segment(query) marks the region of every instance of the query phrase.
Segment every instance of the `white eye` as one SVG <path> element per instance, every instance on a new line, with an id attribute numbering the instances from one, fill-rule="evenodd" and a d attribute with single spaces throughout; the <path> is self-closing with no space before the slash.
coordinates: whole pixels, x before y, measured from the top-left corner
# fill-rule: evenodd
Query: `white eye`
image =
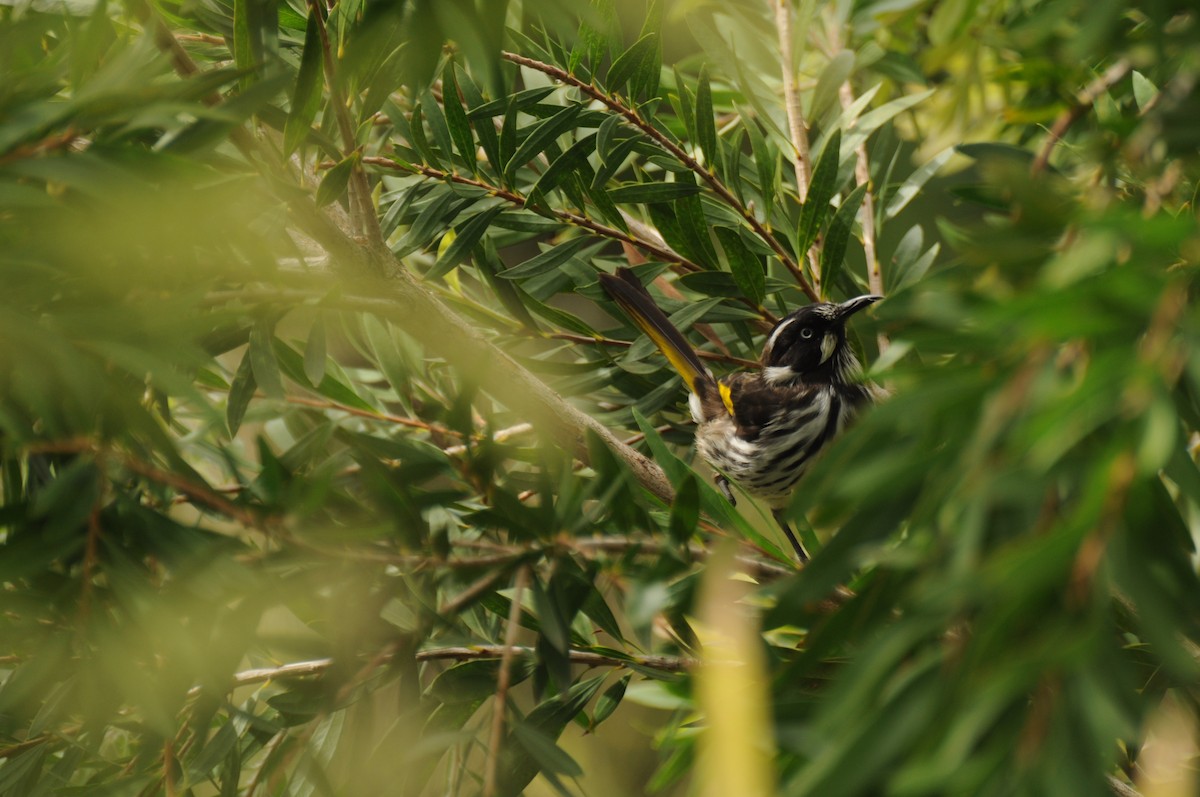
<path id="1" fill-rule="evenodd" d="M 805 339 L 809 339 L 813 337 L 813 330 L 810 328 L 803 328 L 800 333 L 801 337 Z"/>

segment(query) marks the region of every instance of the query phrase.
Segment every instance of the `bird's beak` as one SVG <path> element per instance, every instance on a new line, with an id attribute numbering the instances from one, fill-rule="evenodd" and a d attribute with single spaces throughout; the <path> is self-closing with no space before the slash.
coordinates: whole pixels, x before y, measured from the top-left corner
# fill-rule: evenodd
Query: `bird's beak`
<path id="1" fill-rule="evenodd" d="M 838 305 L 837 318 L 844 320 L 868 306 L 884 298 L 879 295 L 868 294 L 852 298 Z"/>

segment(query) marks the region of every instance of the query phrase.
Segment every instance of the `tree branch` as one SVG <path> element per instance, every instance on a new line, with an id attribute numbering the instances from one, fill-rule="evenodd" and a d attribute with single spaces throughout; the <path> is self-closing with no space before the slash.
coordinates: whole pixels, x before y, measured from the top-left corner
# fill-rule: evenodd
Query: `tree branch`
<path id="1" fill-rule="evenodd" d="M 1129 61 L 1123 58 L 1114 63 L 1101 75 L 1088 84 L 1077 97 L 1075 103 L 1058 117 L 1049 131 L 1049 135 L 1031 166 L 1031 174 L 1036 175 L 1045 170 L 1054 147 L 1071 126 L 1088 112 L 1098 98 L 1123 78 L 1132 68 Z"/>
<path id="2" fill-rule="evenodd" d="M 539 71 L 559 81 L 575 87 L 588 96 L 598 101 L 621 116 L 662 147 L 705 182 L 714 193 L 746 220 L 755 233 L 774 251 L 784 265 L 793 275 L 802 291 L 813 301 L 819 301 L 819 297 L 790 254 L 779 240 L 755 216 L 712 171 L 702 166 L 680 146 L 638 114 L 636 110 L 628 107 L 591 84 L 583 82 L 561 68 L 514 53 L 502 51 L 500 56 L 509 61 Z"/>
<path id="3" fill-rule="evenodd" d="M 780 51 L 785 107 L 791 140 L 795 153 L 795 172 L 799 199 L 802 204 L 806 202 L 811 178 L 811 156 L 806 124 L 803 115 L 793 73 L 792 33 L 791 24 L 791 0 L 773 0 Z"/>
<path id="4" fill-rule="evenodd" d="M 657 655 L 632 655 L 624 657 L 572 649 L 566 654 L 572 663 L 590 667 L 628 667 L 632 665 L 668 672 L 682 672 L 698 667 L 698 660 L 688 657 Z M 230 689 L 278 680 L 323 676 L 334 665 L 334 658 L 323 658 L 284 664 L 274 667 L 252 668 L 235 673 L 232 677 Z M 530 656 L 535 654 L 534 649 L 526 646 L 488 645 L 459 646 L 427 649 L 415 653 L 416 662 L 441 661 L 459 662 L 474 660 L 501 659 L 506 653 L 513 656 Z M 205 688 L 195 685 L 188 692 L 189 697 L 197 697 Z"/>

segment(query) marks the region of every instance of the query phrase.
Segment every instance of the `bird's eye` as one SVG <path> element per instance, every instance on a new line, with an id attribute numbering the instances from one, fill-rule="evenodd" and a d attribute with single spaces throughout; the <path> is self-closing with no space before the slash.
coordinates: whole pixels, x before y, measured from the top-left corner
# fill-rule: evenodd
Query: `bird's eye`
<path id="1" fill-rule="evenodd" d="M 803 339 L 808 339 L 812 338 L 814 333 L 811 328 L 805 328 L 801 330 L 800 335 Z"/>

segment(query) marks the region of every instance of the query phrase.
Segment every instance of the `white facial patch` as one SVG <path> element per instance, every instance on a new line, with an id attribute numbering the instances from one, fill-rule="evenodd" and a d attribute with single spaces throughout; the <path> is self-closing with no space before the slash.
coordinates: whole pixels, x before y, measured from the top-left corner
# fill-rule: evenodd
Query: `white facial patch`
<path id="1" fill-rule="evenodd" d="M 763 377 L 765 381 L 771 384 L 775 384 L 792 381 L 796 378 L 796 373 L 791 366 L 769 366 L 763 369 Z"/>
<path id="2" fill-rule="evenodd" d="M 821 341 L 821 358 L 820 363 L 823 364 L 832 356 L 836 349 L 838 341 L 835 333 L 826 332 Z"/>

